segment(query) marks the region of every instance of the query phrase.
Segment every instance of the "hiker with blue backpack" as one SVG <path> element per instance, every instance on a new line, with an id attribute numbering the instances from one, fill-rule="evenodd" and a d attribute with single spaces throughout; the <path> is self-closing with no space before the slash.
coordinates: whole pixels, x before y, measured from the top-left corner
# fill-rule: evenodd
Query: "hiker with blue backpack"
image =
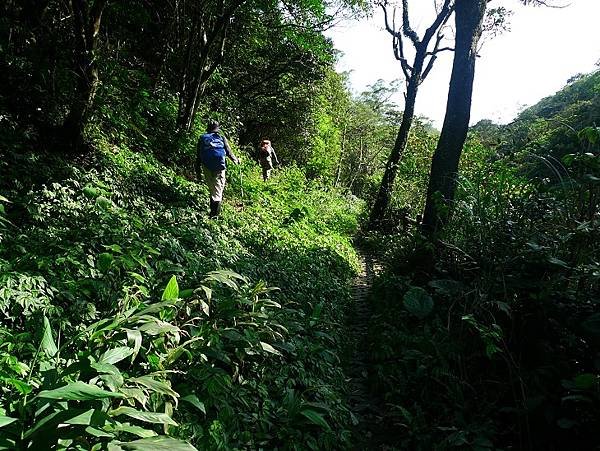
<path id="1" fill-rule="evenodd" d="M 209 121 L 207 128 L 207 132 L 201 136 L 197 146 L 197 170 L 202 172 L 204 180 L 210 191 L 210 210 L 209 217 L 214 218 L 219 215 L 226 181 L 225 174 L 227 157 L 235 164 L 239 164 L 239 159 L 233 154 L 226 138 L 220 134 L 220 127 L 218 122 L 214 121 Z"/>

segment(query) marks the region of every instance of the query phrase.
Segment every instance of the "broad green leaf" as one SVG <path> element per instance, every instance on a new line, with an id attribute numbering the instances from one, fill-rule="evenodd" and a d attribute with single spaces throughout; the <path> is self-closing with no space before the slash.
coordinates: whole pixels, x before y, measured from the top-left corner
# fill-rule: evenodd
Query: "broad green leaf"
<path id="1" fill-rule="evenodd" d="M 162 300 L 168 300 L 177 299 L 179 296 L 179 289 L 177 281 L 176 276 L 173 275 L 169 281 L 162 295 L 161 301 Z"/>
<path id="2" fill-rule="evenodd" d="M 124 384 L 124 379 L 120 372 L 117 373 L 101 374 L 100 377 L 105 387 L 107 387 L 110 391 L 115 392 L 119 391 L 120 387 Z"/>
<path id="3" fill-rule="evenodd" d="M 584 180 L 591 183 L 595 183 L 593 184 L 600 182 L 600 178 L 597 177 L 592 174 L 584 174 L 583 177 Z"/>
<path id="4" fill-rule="evenodd" d="M 141 439 L 125 443 L 119 442 L 118 444 L 123 450 L 130 451 L 197 451 L 197 449 L 191 445 L 185 442 L 173 438 L 161 436 L 163 437 L 154 437 Z"/>
<path id="5" fill-rule="evenodd" d="M 261 341 L 260 344 L 263 350 L 281 356 L 282 354 L 272 346 L 270 344 Z"/>
<path id="6" fill-rule="evenodd" d="M 41 345 L 41 349 L 44 353 L 50 357 L 54 357 L 57 353 L 58 349 L 54 341 L 54 340 L 50 323 L 47 317 L 45 315 L 43 318 L 43 328 Z"/>
<path id="7" fill-rule="evenodd" d="M 113 432 L 124 432 L 128 433 L 133 434 L 141 438 L 153 437 L 159 435 L 155 431 L 147 429 L 141 427 L 136 425 L 132 425 L 128 423 L 121 423 L 117 422 L 113 425 L 107 426 L 107 429 Z"/>
<path id="8" fill-rule="evenodd" d="M 136 318 L 140 318 L 160 311 L 167 307 L 172 307 L 177 304 L 176 299 L 172 299 L 174 300 L 170 300 L 152 304 L 147 307 L 133 316 Z"/>
<path id="9" fill-rule="evenodd" d="M 116 244 L 111 244 L 113 245 L 104 245 L 105 248 L 112 251 L 116 253 L 122 253 L 122 247 Z"/>
<path id="10" fill-rule="evenodd" d="M 103 363 L 97 362 L 99 363 L 94 363 L 90 364 L 91 368 L 95 369 L 98 373 L 102 373 L 114 375 L 119 375 L 121 374 L 118 368 L 112 364 L 108 363 Z"/>
<path id="11" fill-rule="evenodd" d="M 20 380 L 13 378 L 7 378 L 2 380 L 4 381 L 4 382 L 9 384 L 16 388 L 18 392 L 24 395 L 30 394 L 33 389 L 30 385 Z"/>
<path id="12" fill-rule="evenodd" d="M 206 301 L 202 300 L 200 300 L 202 310 L 206 316 L 210 316 L 210 309 L 209 305 Z"/>
<path id="13" fill-rule="evenodd" d="M 260 301 L 260 305 L 267 307 L 273 307 L 281 309 L 282 308 L 281 304 L 277 302 L 270 299 L 264 299 Z M 321 310 L 322 310 L 323 302 L 319 304 Z M 313 318 L 317 319 L 319 318 L 314 316 L 316 312 L 313 312 Z"/>
<path id="14" fill-rule="evenodd" d="M 403 303 L 406 309 L 412 314 L 420 319 L 424 318 L 432 312 L 434 303 L 430 295 L 423 289 L 419 287 L 411 287 L 404 296 Z"/>
<path id="15" fill-rule="evenodd" d="M 191 297 L 194 293 L 194 289 L 185 289 L 180 291 L 179 296 L 182 299 L 186 299 Z"/>
<path id="16" fill-rule="evenodd" d="M 310 409 L 305 409 L 300 412 L 304 417 L 305 417 L 309 419 L 312 423 L 320 426 L 327 430 L 331 430 L 330 426 L 329 425 L 323 417 L 322 415 L 315 411 Z"/>
<path id="17" fill-rule="evenodd" d="M 558 420 L 557 419 L 557 424 L 560 428 L 565 429 L 570 429 L 578 424 L 576 421 L 566 418 L 562 418 Z"/>
<path id="18" fill-rule="evenodd" d="M 122 319 L 118 317 L 116 318 L 107 318 L 96 322 L 87 327 L 82 333 L 93 332 L 89 340 L 91 341 L 104 334 L 104 332 L 115 329 L 120 326 Z"/>
<path id="19" fill-rule="evenodd" d="M 143 284 L 147 282 L 147 281 L 146 277 L 138 273 L 131 271 L 129 271 L 128 274 L 130 275 L 139 282 Z"/>
<path id="20" fill-rule="evenodd" d="M 145 393 L 141 388 L 136 388 L 120 387 L 119 392 L 123 393 L 127 398 L 131 398 L 139 402 L 143 406 L 145 407 L 148 400 L 148 396 Z"/>
<path id="21" fill-rule="evenodd" d="M 560 266 L 564 268 L 569 268 L 568 264 L 562 260 L 553 257 L 549 257 L 548 260 L 548 262 L 555 265 Z"/>
<path id="22" fill-rule="evenodd" d="M 212 297 L 212 289 L 203 285 L 200 288 L 204 293 L 208 302 L 210 302 Z M 208 316 L 208 313 L 207 314 Z"/>
<path id="23" fill-rule="evenodd" d="M 182 345 L 170 351 L 169 352 L 166 359 L 167 364 L 170 365 L 177 361 L 181 356 L 185 354 L 191 362 L 193 360 L 193 356 L 190 351 L 186 349 L 183 345 Z M 197 338 L 202 339 L 201 337 L 197 337 Z"/>
<path id="24" fill-rule="evenodd" d="M 49 408 L 42 416 L 41 415 L 39 420 L 34 423 L 30 429 L 26 430 L 23 436 L 24 439 L 30 439 L 35 440 L 36 437 L 42 437 L 42 441 L 47 430 L 56 430 L 57 425 L 63 423 L 69 419 L 81 414 L 84 410 L 80 409 L 73 409 L 70 411 L 60 410 L 52 412 Z"/>
<path id="25" fill-rule="evenodd" d="M 534 242 L 526 242 L 527 246 L 531 248 L 532 250 L 537 252 L 542 251 L 548 248 L 547 246 L 543 246 L 538 244 Z"/>
<path id="26" fill-rule="evenodd" d="M 129 347 L 117 347 L 119 348 L 114 348 L 107 351 L 100 357 L 99 363 L 104 364 L 114 364 L 125 359 L 131 355 L 135 351 Z"/>
<path id="27" fill-rule="evenodd" d="M 80 381 L 70 383 L 65 386 L 52 390 L 45 390 L 39 393 L 37 397 L 46 399 L 67 400 L 93 400 L 109 398 L 124 398 L 125 395 L 104 390 L 94 385 L 88 384 Z"/>
<path id="28" fill-rule="evenodd" d="M 150 423 L 157 424 L 166 424 L 174 426 L 179 426 L 171 417 L 164 413 L 156 412 L 141 411 L 130 407 L 124 406 L 119 407 L 119 408 L 109 411 L 109 415 L 116 416 L 125 415 L 138 420 Z"/>
<path id="29" fill-rule="evenodd" d="M 65 420 L 65 424 L 78 425 L 90 425 L 92 422 L 92 418 L 96 410 L 94 409 L 90 409 L 86 411 L 66 421 Z"/>
<path id="30" fill-rule="evenodd" d="M 239 288 L 235 280 L 236 279 L 244 282 L 248 282 L 246 278 L 232 271 L 226 270 L 220 270 L 214 271 L 208 273 L 204 281 L 215 281 L 227 286 L 234 290 L 238 292 Z"/>
<path id="31" fill-rule="evenodd" d="M 8 362 L 8 364 L 13 371 L 21 376 L 25 376 L 31 371 L 30 367 L 26 364 L 22 362 L 18 361 L 12 361 L 12 360 Z"/>
<path id="32" fill-rule="evenodd" d="M 108 415 L 104 412 L 100 410 L 96 409 L 90 409 L 86 411 L 63 422 L 66 424 L 77 425 L 82 425 L 98 427 L 103 427 L 109 419 Z M 75 410 L 70 408 L 69 411 Z"/>
<path id="33" fill-rule="evenodd" d="M 1 428 L 16 421 L 18 419 L 0 415 L 0 428 Z"/>
<path id="34" fill-rule="evenodd" d="M 129 382 L 133 382 L 144 386 L 156 392 L 168 395 L 176 399 L 179 397 L 179 394 L 172 389 L 166 382 L 156 380 L 149 376 L 140 376 L 142 377 L 134 378 L 130 379 Z"/>
<path id="35" fill-rule="evenodd" d="M 592 144 L 596 144 L 600 139 L 600 129 L 595 127 L 586 127 L 578 132 L 578 137 L 582 140 L 586 140 L 590 143 Z"/>
<path id="36" fill-rule="evenodd" d="M 107 198 L 103 196 L 100 196 L 96 198 L 96 205 L 102 210 L 107 211 L 111 208 L 112 204 L 112 202 Z"/>
<path id="37" fill-rule="evenodd" d="M 102 438 L 115 438 L 115 435 L 99 429 L 95 428 L 91 426 L 88 426 L 85 430 L 87 433 L 95 437 Z"/>
<path id="38" fill-rule="evenodd" d="M 49 431 L 56 431 L 59 424 L 68 424 L 73 420 L 78 424 L 83 423 L 88 420 L 95 426 L 104 424 L 107 417 L 105 413 L 97 411 L 90 416 L 88 410 L 71 407 L 65 410 L 58 410 L 46 410 L 43 415 L 40 415 L 40 419 L 34 424 L 32 428 L 27 430 L 24 435 L 25 439 L 37 440 L 39 445 L 37 449 L 50 449 L 47 447 L 42 448 L 40 442 L 44 442 Z M 59 408 L 56 405 L 54 407 Z"/>
<path id="39" fill-rule="evenodd" d="M 173 405 L 170 401 L 166 401 L 164 404 L 164 413 L 168 415 L 168 416 L 172 418 L 174 412 Z M 170 426 L 165 424 L 164 426 L 163 424 L 163 430 L 165 434 L 165 435 L 169 435 L 169 432 L 171 428 Z"/>
<path id="40" fill-rule="evenodd" d="M 171 333 L 179 333 L 180 329 L 176 326 L 170 323 L 156 319 L 157 318 L 152 318 L 139 327 L 139 330 L 146 333 L 150 335 L 157 335 Z"/>
<path id="41" fill-rule="evenodd" d="M 196 395 L 191 394 L 181 398 L 181 399 L 191 404 L 197 408 L 206 415 L 206 409 L 204 403 L 200 401 Z"/>
<path id="42" fill-rule="evenodd" d="M 191 343 L 201 340 L 205 339 L 202 337 L 195 337 L 178 346 L 177 348 L 173 349 L 168 353 L 166 361 L 170 364 L 174 363 L 184 352 L 191 361 L 193 358 L 192 354 L 186 349 Z"/>
<path id="43" fill-rule="evenodd" d="M 561 401 L 564 402 L 570 401 L 575 402 L 581 402 L 590 404 L 594 401 L 588 396 L 582 395 L 569 395 L 561 398 Z"/>
<path id="44" fill-rule="evenodd" d="M 132 363 L 139 352 L 142 344 L 142 335 L 139 330 L 125 329 L 127 336 L 128 343 L 133 342 L 133 346 Z"/>

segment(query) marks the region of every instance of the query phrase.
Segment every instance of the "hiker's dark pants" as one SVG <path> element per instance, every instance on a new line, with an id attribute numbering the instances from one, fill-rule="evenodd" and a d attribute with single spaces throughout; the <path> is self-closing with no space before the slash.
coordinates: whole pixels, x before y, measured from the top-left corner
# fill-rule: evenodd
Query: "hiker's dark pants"
<path id="1" fill-rule="evenodd" d="M 262 174 L 264 182 L 265 181 L 270 177 L 271 171 L 272 169 L 267 167 L 263 167 L 262 170 Z"/>

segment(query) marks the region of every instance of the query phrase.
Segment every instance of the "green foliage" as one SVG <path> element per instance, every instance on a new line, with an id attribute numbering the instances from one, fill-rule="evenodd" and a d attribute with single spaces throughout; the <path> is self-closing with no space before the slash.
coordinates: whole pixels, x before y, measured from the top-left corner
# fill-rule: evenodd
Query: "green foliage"
<path id="1" fill-rule="evenodd" d="M 393 148 L 402 114 L 392 98 L 398 89 L 396 81 L 388 85 L 379 80 L 358 96 L 354 98 L 342 90 L 342 83 L 348 83 L 343 76 L 329 77 L 325 107 L 319 119 L 315 143 L 319 150 L 309 162 L 309 173 L 326 173 L 334 181 L 334 185 L 343 187 L 370 203 L 375 195 L 385 168 L 389 151 Z M 406 151 L 398 167 L 398 178 L 393 190 L 391 204 L 384 221 L 386 231 L 406 230 L 410 221 L 421 212 L 427 184 L 430 161 L 437 139 L 437 133 L 426 118 L 415 118 Z"/>
<path id="2" fill-rule="evenodd" d="M 342 103 L 345 107 L 338 112 L 339 127 L 342 132 L 340 162 L 336 176 L 336 184 L 346 187 L 356 195 L 368 200 L 377 187 L 378 180 L 381 176 L 385 162 L 386 153 L 393 145 L 399 122 L 399 114 L 397 105 L 390 100 L 395 88 L 394 84 L 388 86 L 380 79 L 356 98 L 349 99 Z"/>
<path id="3" fill-rule="evenodd" d="M 496 126 L 490 123 L 482 123 L 476 128 L 478 133 L 483 136 L 487 144 L 492 144 L 501 154 L 512 154 L 524 151 L 551 159 L 553 164 L 564 155 L 579 145 L 582 131 L 588 127 L 595 127 L 600 119 L 600 72 L 596 71 L 589 74 L 572 77 L 567 86 L 554 95 L 544 99 L 520 113 L 516 120 L 505 126 Z M 552 174 L 546 169 L 544 174 Z"/>
<path id="4" fill-rule="evenodd" d="M 180 343 L 180 329 L 174 324 L 166 323 L 158 318 L 178 306 L 176 296 L 170 304 L 162 303 L 139 306 L 89 325 L 81 324 L 77 326 L 74 335 L 57 346 L 50 322 L 45 315 L 38 349 L 14 347 L 19 359 L 28 360 L 28 364 L 20 364 L 23 370 L 17 379 L 4 379 L 4 383 L 16 387 L 19 391 L 3 399 L 3 411 L 7 417 L 15 420 L 4 428 L 3 445 L 17 449 L 40 448 L 71 449 L 73 445 L 99 448 L 101 443 L 124 446 L 133 437 L 154 437 L 158 434 L 149 424 L 178 426 L 168 412 L 158 410 L 178 401 L 179 395 L 171 389 L 165 368 L 158 372 L 148 373 L 151 366 L 151 357 L 163 361 L 169 359 L 173 351 L 189 343 Z M 14 335 L 11 340 L 16 345 L 20 339 Z M 129 347 L 131 336 L 136 337 Z M 20 340 L 28 340 L 22 333 Z M 178 441 L 172 441 L 174 445 L 181 446 Z"/>
<path id="5" fill-rule="evenodd" d="M 1 309 L 0 382 L 5 389 L 0 399 L 0 414 L 7 439 L 22 446 L 38 446 L 42 439 L 62 447 L 112 443 L 124 449 L 158 449 L 157 436 L 166 435 L 189 442 L 201 449 L 283 446 L 333 450 L 348 441 L 352 417 L 345 402 L 340 359 L 344 333 L 342 319 L 349 297 L 348 282 L 357 266 L 348 236 L 356 230 L 363 203 L 307 179 L 300 170 L 287 167 L 265 185 L 256 166 L 247 160 L 239 168 L 230 168 L 223 219 L 210 222 L 204 212 L 207 192 L 204 186 L 188 181 L 150 157 L 100 143 L 102 156 L 96 168 L 87 172 L 61 161 L 42 169 L 66 175 L 51 184 L 20 190 L 39 175 L 32 165 L 15 174 L 16 183 L 2 186 L 14 201 L 7 244 L 0 252 Z M 31 431 L 42 424 L 55 431 L 51 433 Z"/>
<path id="6" fill-rule="evenodd" d="M 350 94 L 345 75 L 335 74 L 332 44 L 320 31 L 332 20 L 323 1 L 252 1 L 197 4 L 176 2 L 107 2 L 95 47 L 100 81 L 86 130 L 89 146 L 63 160 L 69 150 L 62 126 L 84 79 L 76 75 L 73 2 L 43 1 L 0 4 L 0 433 L 1 449 L 185 450 L 198 449 L 351 449 L 351 431 L 356 419 L 347 403 L 348 377 L 343 372 L 345 343 L 353 340 L 344 322 L 357 262 L 350 241 L 377 186 L 402 113 L 390 98 L 397 86 L 377 82 L 356 98 Z M 368 346 L 370 384 L 381 399 L 383 444 L 404 449 L 590 449 L 598 447 L 596 419 L 600 410 L 598 348 L 600 344 L 598 239 L 600 187 L 597 72 L 572 79 L 564 90 L 526 110 L 508 127 L 481 121 L 465 146 L 451 223 L 438 243 L 424 243 L 412 226 L 422 209 L 430 159 L 438 136 L 426 120 L 416 120 L 400 166 L 385 229 L 393 236 L 374 233 L 363 239 L 389 263 L 372 296 Z M 223 216 L 214 222 L 206 218 L 207 189 L 193 180 L 196 140 L 208 118 L 217 118 L 243 164 L 229 168 Z M 267 135 L 285 163 L 266 184 L 245 152 Z M 197 116 L 188 133 L 182 133 L 182 115 Z M 498 26 L 507 12 L 499 7 L 489 22 Z M 219 31 L 204 43 L 200 31 Z"/>
<path id="7" fill-rule="evenodd" d="M 426 290 L 419 287 L 411 287 L 403 297 L 403 302 L 406 309 L 417 318 L 422 319 L 429 315 L 433 309 L 434 304 L 433 300 Z"/>
<path id="8" fill-rule="evenodd" d="M 451 223 L 435 247 L 426 247 L 418 236 L 390 239 L 377 244 L 394 256 L 390 263 L 391 272 L 383 276 L 373 297 L 374 314 L 371 331 L 375 370 L 373 385 L 386 396 L 390 406 L 385 415 L 389 428 L 402 423 L 403 434 L 385 438 L 386 443 L 410 449 L 445 449 L 455 447 L 483 449 L 504 448 L 518 442 L 529 442 L 533 448 L 558 447 L 592 448 L 598 445 L 591 419 L 599 413 L 597 376 L 598 330 L 598 228 L 599 194 L 596 179 L 599 174 L 595 129 L 584 129 L 563 160 L 557 177 L 541 178 L 538 171 L 531 171 L 531 159 L 515 156 L 501 158 L 473 136 L 466 145 Z M 421 287 L 427 285 L 435 291 L 430 295 Z"/>

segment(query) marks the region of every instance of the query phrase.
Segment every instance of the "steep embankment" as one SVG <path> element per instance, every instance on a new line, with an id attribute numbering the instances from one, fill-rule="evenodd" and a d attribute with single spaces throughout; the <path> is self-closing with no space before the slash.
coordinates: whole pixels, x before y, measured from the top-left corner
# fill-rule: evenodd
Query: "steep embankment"
<path id="1" fill-rule="evenodd" d="M 223 219 L 209 222 L 206 215 L 206 188 L 183 178 L 150 157 L 123 150 L 104 149 L 85 167 L 32 155 L 6 155 L 10 176 L 1 181 L 0 193 L 12 202 L 2 201 L 11 224 L 0 225 L 0 386 L 0 427 L 4 427 L 0 446 L 36 446 L 40 449 L 55 444 L 127 442 L 165 434 L 187 440 L 201 449 L 264 448 L 328 449 L 348 446 L 352 417 L 343 392 L 344 382 L 339 355 L 344 337 L 341 322 L 350 298 L 350 282 L 357 269 L 357 259 L 349 241 L 363 205 L 306 180 L 300 171 L 286 168 L 265 185 L 251 162 L 230 171 Z"/>

